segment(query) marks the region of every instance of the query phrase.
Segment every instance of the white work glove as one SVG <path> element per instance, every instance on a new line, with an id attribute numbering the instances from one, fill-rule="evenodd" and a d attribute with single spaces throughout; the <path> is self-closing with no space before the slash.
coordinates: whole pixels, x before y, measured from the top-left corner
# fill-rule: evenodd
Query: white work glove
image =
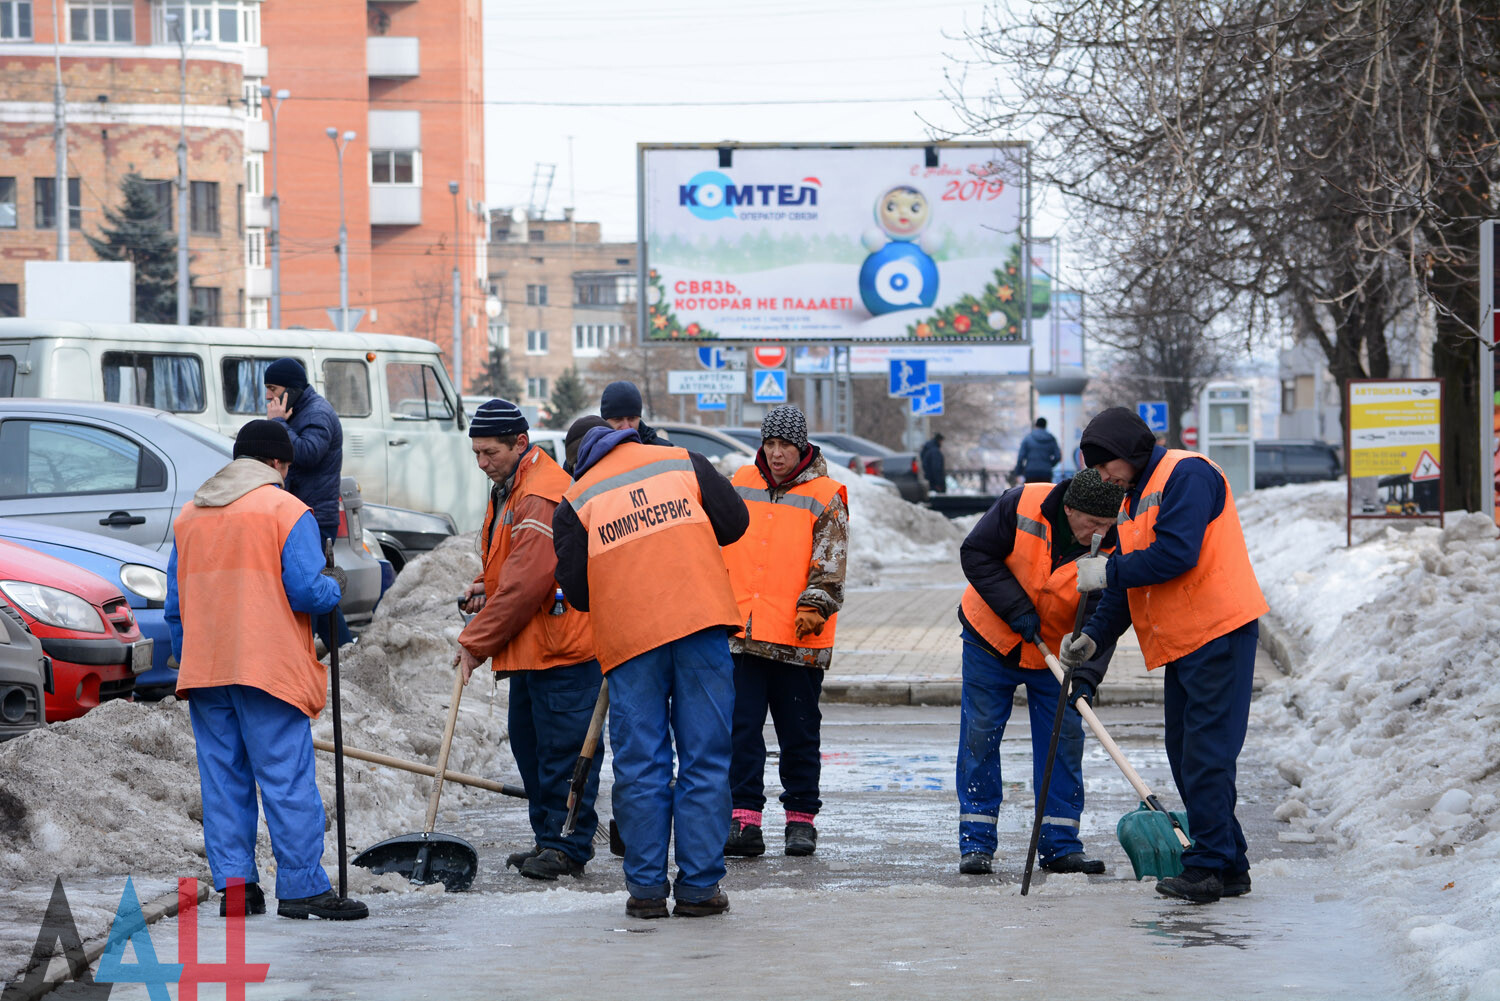
<path id="1" fill-rule="evenodd" d="M 1076 561 L 1077 573 L 1077 592 L 1085 593 L 1102 590 L 1107 586 L 1107 572 L 1108 556 L 1095 556 L 1082 557 Z"/>
<path id="2" fill-rule="evenodd" d="M 1076 668 L 1094 656 L 1097 646 L 1094 640 L 1087 633 L 1079 633 L 1076 637 L 1070 634 L 1062 640 L 1059 651 L 1059 659 L 1063 666 L 1068 669 Z"/>

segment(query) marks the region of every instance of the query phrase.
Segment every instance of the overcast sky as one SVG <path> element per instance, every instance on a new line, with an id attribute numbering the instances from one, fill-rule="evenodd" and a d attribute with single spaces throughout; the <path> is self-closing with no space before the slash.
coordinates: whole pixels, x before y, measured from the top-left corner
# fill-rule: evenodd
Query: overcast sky
<path id="1" fill-rule="evenodd" d="M 955 79 L 970 51 L 961 36 L 982 24 L 983 2 L 942 0 L 921 4 L 883 0 L 640 0 L 637 8 L 612 0 L 485 0 L 486 200 L 492 206 L 528 205 L 537 163 L 556 165 L 556 172 L 546 206 L 550 217 L 572 202 L 580 219 L 602 221 L 607 239 L 635 239 L 636 142 L 923 141 L 933 138 L 932 128 L 957 128 L 959 118 L 944 97 L 946 73 Z M 996 84 L 993 69 L 969 70 L 965 89 L 978 96 Z M 1036 233 L 1043 236 L 1051 229 L 1039 217 Z"/>

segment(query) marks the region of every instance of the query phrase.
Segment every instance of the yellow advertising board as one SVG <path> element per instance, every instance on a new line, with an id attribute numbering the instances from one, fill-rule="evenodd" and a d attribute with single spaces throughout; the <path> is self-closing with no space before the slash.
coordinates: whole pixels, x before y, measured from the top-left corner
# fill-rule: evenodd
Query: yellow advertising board
<path id="1" fill-rule="evenodd" d="M 1349 477 L 1408 475 L 1415 481 L 1435 479 L 1441 464 L 1441 386 L 1438 380 L 1352 381 L 1349 387 Z"/>

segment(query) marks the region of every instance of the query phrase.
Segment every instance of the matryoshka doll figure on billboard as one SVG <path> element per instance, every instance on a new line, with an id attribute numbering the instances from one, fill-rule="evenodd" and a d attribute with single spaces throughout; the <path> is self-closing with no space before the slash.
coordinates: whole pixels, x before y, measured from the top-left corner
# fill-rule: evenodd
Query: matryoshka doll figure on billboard
<path id="1" fill-rule="evenodd" d="M 938 269 L 930 253 L 937 248 L 928 229 L 931 213 L 930 202 L 919 189 L 905 184 L 886 190 L 876 202 L 874 212 L 878 228 L 872 228 L 863 237 L 864 246 L 871 252 L 860 269 L 858 285 L 862 301 L 871 314 L 876 316 L 899 310 L 932 307 L 938 291 Z"/>

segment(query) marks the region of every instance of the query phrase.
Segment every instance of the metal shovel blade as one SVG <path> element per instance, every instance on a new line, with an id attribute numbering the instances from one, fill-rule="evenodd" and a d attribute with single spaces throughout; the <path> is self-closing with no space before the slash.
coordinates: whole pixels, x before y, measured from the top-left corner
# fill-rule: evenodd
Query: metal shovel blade
<path id="1" fill-rule="evenodd" d="M 1121 817 L 1117 825 L 1117 836 L 1132 864 L 1137 882 L 1148 876 L 1163 878 L 1180 875 L 1183 870 L 1181 845 L 1174 832 L 1171 818 L 1175 818 L 1183 831 L 1190 837 L 1186 812 L 1174 811 L 1170 814 L 1155 810 L 1142 803 L 1138 809 Z"/>
<path id="2" fill-rule="evenodd" d="M 395 872 L 414 882 L 422 884 L 442 883 L 448 892 L 458 892 L 470 888 L 477 874 L 478 866 L 477 852 L 467 841 L 455 836 L 434 832 L 404 834 L 385 840 L 365 850 L 353 859 L 353 864 L 380 874 Z"/>

